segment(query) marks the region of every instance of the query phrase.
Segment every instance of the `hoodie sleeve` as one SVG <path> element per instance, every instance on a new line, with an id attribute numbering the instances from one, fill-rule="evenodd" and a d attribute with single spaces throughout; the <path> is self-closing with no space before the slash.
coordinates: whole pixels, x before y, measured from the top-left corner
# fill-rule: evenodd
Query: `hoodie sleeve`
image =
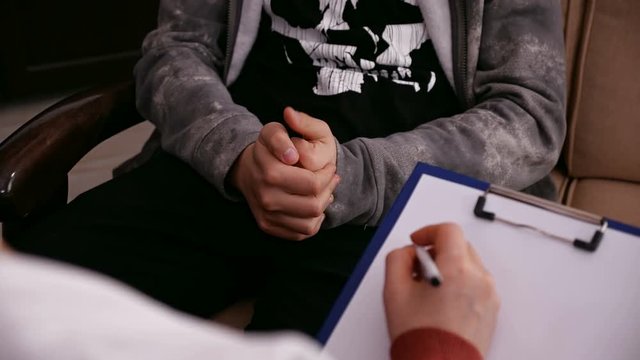
<path id="1" fill-rule="evenodd" d="M 441 118 L 421 125 L 411 131 L 394 134 L 385 138 L 357 138 L 338 146 L 338 172 L 342 181 L 334 194 L 335 200 L 328 209 L 324 227 L 329 228 L 345 223 L 377 225 L 392 204 L 417 162 L 423 162 L 461 173 L 495 184 L 521 190 L 546 176 L 557 162 L 565 136 L 565 77 L 564 46 L 561 11 L 559 2 L 543 0 L 525 1 L 496 0 L 492 1 L 468 1 L 467 52 L 469 56 L 458 71 L 468 84 L 457 87 L 470 95 L 458 93 L 458 97 L 468 97 L 473 104 L 463 113 L 447 118 Z"/>
<path id="2" fill-rule="evenodd" d="M 161 0 L 159 6 L 158 27 L 145 37 L 142 47 L 142 56 L 134 68 L 137 107 L 141 114 L 156 126 L 159 131 L 162 148 L 186 162 L 215 186 L 218 191 L 231 198 L 225 190 L 225 176 L 235 160 L 245 147 L 256 140 L 262 126 L 259 120 L 245 108 L 234 103 L 221 77 L 226 51 L 225 46 L 228 9 L 226 0 L 201 1 L 197 0 Z"/>

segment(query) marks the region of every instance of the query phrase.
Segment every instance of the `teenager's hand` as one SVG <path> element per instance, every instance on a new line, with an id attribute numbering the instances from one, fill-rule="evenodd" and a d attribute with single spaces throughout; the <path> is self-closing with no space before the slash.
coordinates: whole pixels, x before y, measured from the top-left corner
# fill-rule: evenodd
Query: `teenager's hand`
<path id="1" fill-rule="evenodd" d="M 443 282 L 439 287 L 434 287 L 420 278 L 414 277 L 417 258 L 413 246 L 409 246 L 390 252 L 386 259 L 386 274 L 384 290 L 384 301 L 389 333 L 392 340 L 407 331 L 419 328 L 433 327 L 453 332 L 464 338 L 476 347 L 483 355 L 487 354 L 494 331 L 499 305 L 499 301 L 492 276 L 488 273 L 474 249 L 465 239 L 461 228 L 454 224 L 447 223 L 422 228 L 412 234 L 412 241 L 420 246 L 432 245 L 431 252 L 442 276 Z"/>
<path id="2" fill-rule="evenodd" d="M 316 171 L 325 167 L 331 164 L 335 166 L 337 159 L 337 154 L 336 141 L 327 123 L 319 119 L 312 117 L 305 113 L 297 111 L 290 107 L 284 109 L 283 117 L 285 122 L 290 129 L 300 136 L 291 138 L 296 150 L 299 155 L 299 165 L 308 170 Z"/>
<path id="3" fill-rule="evenodd" d="M 303 240 L 318 233 L 324 217 L 324 210 L 333 200 L 333 192 L 339 180 L 335 173 L 335 164 L 329 164 L 316 171 L 311 171 L 295 165 L 298 161 L 298 155 L 282 124 L 270 123 L 264 126 L 257 141 L 246 148 L 241 154 L 231 170 L 230 181 L 245 197 L 259 227 L 268 234 L 291 240 Z"/>

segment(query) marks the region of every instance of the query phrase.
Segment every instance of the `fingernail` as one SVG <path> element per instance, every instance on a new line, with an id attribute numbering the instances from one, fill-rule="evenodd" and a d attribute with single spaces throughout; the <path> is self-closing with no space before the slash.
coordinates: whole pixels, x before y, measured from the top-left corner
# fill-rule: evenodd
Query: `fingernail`
<path id="1" fill-rule="evenodd" d="M 288 164 L 292 164 L 296 162 L 297 160 L 297 154 L 296 150 L 292 148 L 289 148 L 284 152 L 283 157 L 284 161 Z"/>

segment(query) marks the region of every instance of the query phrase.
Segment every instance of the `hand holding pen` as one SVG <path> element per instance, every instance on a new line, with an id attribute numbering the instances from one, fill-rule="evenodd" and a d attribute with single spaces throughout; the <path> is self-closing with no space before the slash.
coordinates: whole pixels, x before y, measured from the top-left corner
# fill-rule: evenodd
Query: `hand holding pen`
<path id="1" fill-rule="evenodd" d="M 479 256 L 465 238 L 461 228 L 456 224 L 446 223 L 421 228 L 411 235 L 413 245 L 392 251 L 387 255 L 384 299 L 388 328 L 392 340 L 407 330 L 432 327 L 455 333 L 472 343 L 484 356 L 488 350 L 494 330 L 499 306 L 499 301 L 492 276 L 484 267 Z M 426 275 L 431 284 L 425 283 L 424 277 L 415 278 L 416 264 L 423 264 L 425 269 L 418 272 Z M 420 263 L 417 251 L 425 250 L 428 245 L 433 257 L 424 258 Z M 432 278 L 440 281 L 439 286 L 433 286 Z M 416 249 L 415 245 L 421 246 L 420 250 Z M 433 265 L 428 263 L 433 259 Z"/>

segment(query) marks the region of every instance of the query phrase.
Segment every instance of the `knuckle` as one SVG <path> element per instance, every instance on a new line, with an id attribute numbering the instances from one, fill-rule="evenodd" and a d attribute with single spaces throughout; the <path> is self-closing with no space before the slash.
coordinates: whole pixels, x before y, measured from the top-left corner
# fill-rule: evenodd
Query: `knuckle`
<path id="1" fill-rule="evenodd" d="M 308 237 L 303 234 L 297 233 L 290 235 L 289 239 L 293 241 L 302 241 L 307 239 Z"/>
<path id="2" fill-rule="evenodd" d="M 269 123 L 265 124 L 259 134 L 259 136 L 264 137 L 266 137 L 268 133 L 269 134 L 272 129 L 274 125 L 274 123 Z"/>
<path id="3" fill-rule="evenodd" d="M 281 132 L 279 131 L 284 129 L 284 127 L 281 123 L 277 122 L 274 121 L 274 122 L 267 123 L 265 126 L 265 130 L 272 136 L 276 135 L 280 133 Z"/>
<path id="4" fill-rule="evenodd" d="M 400 255 L 400 250 L 398 249 L 396 249 L 391 251 L 386 255 L 385 261 L 387 265 L 388 266 L 394 263 L 399 255 Z"/>
<path id="5" fill-rule="evenodd" d="M 267 123 L 263 128 L 261 132 L 260 130 L 259 136 L 259 140 L 263 145 L 268 147 L 272 142 L 273 140 L 274 134 L 276 133 L 274 124 L 270 123 Z"/>
<path id="6" fill-rule="evenodd" d="M 459 277 L 464 278 L 468 278 L 474 274 L 474 272 L 468 262 L 460 262 L 456 268 L 456 273 Z"/>
<path id="7" fill-rule="evenodd" d="M 311 202 L 310 207 L 310 215 L 314 217 L 318 217 L 322 215 L 324 212 L 324 202 L 321 202 L 320 199 L 316 198 Z"/>
<path id="8" fill-rule="evenodd" d="M 495 279 L 491 276 L 486 275 L 485 278 L 485 289 L 487 298 L 491 300 L 491 302 L 497 305 L 499 305 L 499 298 L 495 281 Z"/>
<path id="9" fill-rule="evenodd" d="M 275 184 L 279 181 L 280 176 L 279 172 L 275 171 L 271 169 L 266 169 L 263 173 L 263 180 L 265 183 L 270 185 Z"/>
<path id="10" fill-rule="evenodd" d="M 318 229 L 318 225 L 317 222 L 308 222 L 302 227 L 301 232 L 301 234 L 307 236 L 312 236 L 316 234 Z"/>
<path id="11" fill-rule="evenodd" d="M 256 220 L 257 222 L 258 227 L 263 231 L 268 233 L 271 229 L 271 225 L 269 221 L 268 221 L 264 218 L 260 218 Z"/>
<path id="12" fill-rule="evenodd" d="M 258 196 L 258 201 L 262 208 L 267 211 L 273 211 L 274 209 L 274 202 L 272 196 L 266 193 L 260 193 Z"/>
<path id="13" fill-rule="evenodd" d="M 320 194 L 323 189 L 322 185 L 319 178 L 315 177 L 311 180 L 310 181 L 309 186 L 313 194 L 316 195 Z"/>
<path id="14" fill-rule="evenodd" d="M 462 282 L 468 284 L 473 284 L 473 286 L 480 289 L 484 288 L 484 280 L 479 277 L 479 274 L 475 268 L 468 262 L 459 262 L 453 269 L 452 274 Z"/>
<path id="15" fill-rule="evenodd" d="M 306 160 L 308 167 L 314 171 L 320 170 L 322 167 L 322 162 L 314 156 L 308 156 Z"/>
<path id="16" fill-rule="evenodd" d="M 448 255 L 448 261 L 454 270 L 456 270 L 461 267 L 468 263 L 469 261 L 465 254 L 464 253 L 460 251 L 455 251 L 457 252 L 450 252 Z"/>

